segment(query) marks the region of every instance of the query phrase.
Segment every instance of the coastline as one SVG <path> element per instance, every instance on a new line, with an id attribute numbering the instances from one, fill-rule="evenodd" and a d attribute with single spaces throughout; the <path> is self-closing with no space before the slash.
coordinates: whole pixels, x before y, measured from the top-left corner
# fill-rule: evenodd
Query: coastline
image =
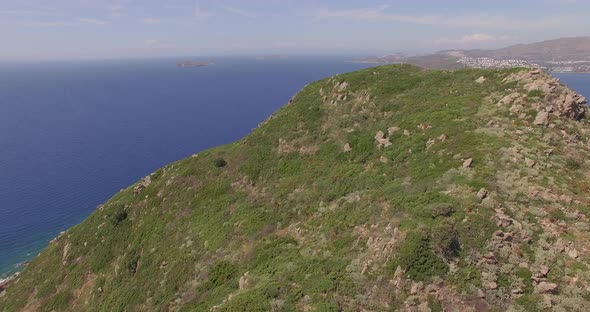
<path id="1" fill-rule="evenodd" d="M 0 279 L 0 294 L 3 294 L 13 280 L 14 281 L 20 274 L 20 272 L 18 272 L 6 278 L 2 279 Z"/>
<path id="2" fill-rule="evenodd" d="M 358 64 L 372 64 L 378 66 L 388 65 L 395 64 L 409 64 L 413 65 L 413 62 L 402 62 L 404 61 L 397 62 L 393 62 L 374 60 L 353 59 L 350 62 Z M 549 70 L 545 69 L 548 73 L 553 74 L 590 74 L 590 71 L 579 71 L 571 70 L 573 71 L 553 70 Z M 487 69 L 498 69 L 502 67 L 491 67 L 489 68 L 484 68 Z M 467 68 L 477 69 L 477 67 L 464 67 Z M 443 66 L 439 69 L 448 69 Z"/>

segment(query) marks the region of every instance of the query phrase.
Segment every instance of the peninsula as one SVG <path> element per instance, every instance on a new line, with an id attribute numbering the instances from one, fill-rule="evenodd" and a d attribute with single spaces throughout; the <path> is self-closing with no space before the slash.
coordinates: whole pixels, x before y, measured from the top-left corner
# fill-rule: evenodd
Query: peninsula
<path id="1" fill-rule="evenodd" d="M 336 76 L 311 83 L 248 136 L 232 144 L 213 148 L 165 166 L 115 195 L 81 223 L 59 236 L 15 278 L 0 295 L 0 311 L 449 311 L 590 311 L 590 161 L 590 123 L 586 118 L 587 104 L 585 99 L 542 70 L 522 68 L 493 69 L 429 70 L 409 65 L 389 65 Z"/>

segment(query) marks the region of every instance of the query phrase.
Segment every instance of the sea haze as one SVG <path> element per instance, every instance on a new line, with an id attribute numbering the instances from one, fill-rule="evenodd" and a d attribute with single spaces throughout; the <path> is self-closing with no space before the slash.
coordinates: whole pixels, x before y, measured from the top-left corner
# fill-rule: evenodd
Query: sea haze
<path id="1" fill-rule="evenodd" d="M 368 65 L 349 63 L 346 59 L 314 58 L 283 60 L 225 59 L 215 60 L 215 66 L 196 68 L 181 68 L 175 65 L 179 60 L 97 62 L 89 63 L 64 63 L 6 64 L 0 65 L 0 239 L 0 278 L 14 271 L 17 265 L 34 256 L 62 231 L 78 223 L 114 194 L 164 165 L 205 149 L 240 139 L 285 103 L 307 83 L 338 73 L 356 70 Z"/>
<path id="2" fill-rule="evenodd" d="M 75 63 L 0 64 L 0 212 L 0 278 L 14 272 L 19 264 L 32 258 L 62 231 L 78 223 L 114 194 L 164 165 L 205 149 L 240 139 L 285 103 L 307 83 L 335 74 L 360 69 L 371 65 L 350 63 L 346 59 L 324 58 L 299 58 L 283 60 L 218 59 L 213 67 L 183 68 L 175 66 L 178 60 L 120 61 Z M 563 74 L 558 76 L 562 81 L 590 98 L 590 75 Z"/>

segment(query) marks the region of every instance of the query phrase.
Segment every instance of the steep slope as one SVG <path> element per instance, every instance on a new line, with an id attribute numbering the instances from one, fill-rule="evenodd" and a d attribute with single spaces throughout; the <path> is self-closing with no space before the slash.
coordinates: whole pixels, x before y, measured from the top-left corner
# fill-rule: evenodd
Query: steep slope
<path id="1" fill-rule="evenodd" d="M 490 70 L 428 71 L 403 64 L 369 69 L 322 80 L 308 85 L 285 106 L 241 141 L 206 151 L 165 167 L 113 197 L 86 220 L 52 242 L 0 296 L 0 311 L 359 311 L 418 310 L 480 311 L 505 309 L 538 310 L 551 306 L 559 310 L 590 310 L 589 238 L 590 166 L 586 156 L 589 151 L 590 125 L 584 118 L 585 100 L 543 72 L 519 70 Z"/>

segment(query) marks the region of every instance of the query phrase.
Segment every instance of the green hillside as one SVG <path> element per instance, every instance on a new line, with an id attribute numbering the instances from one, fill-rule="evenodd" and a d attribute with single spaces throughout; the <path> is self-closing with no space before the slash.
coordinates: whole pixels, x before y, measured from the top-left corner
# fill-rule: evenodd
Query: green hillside
<path id="1" fill-rule="evenodd" d="M 560 311 L 590 311 L 590 160 L 590 123 L 584 119 L 585 100 L 544 73 L 523 69 L 493 70 L 428 71 L 405 65 L 379 67 L 341 75 L 310 84 L 246 138 L 232 144 L 211 149 L 165 167 L 119 193 L 84 221 L 52 242 L 0 296 L 0 311 L 459 311 L 544 310 L 550 307 Z"/>

